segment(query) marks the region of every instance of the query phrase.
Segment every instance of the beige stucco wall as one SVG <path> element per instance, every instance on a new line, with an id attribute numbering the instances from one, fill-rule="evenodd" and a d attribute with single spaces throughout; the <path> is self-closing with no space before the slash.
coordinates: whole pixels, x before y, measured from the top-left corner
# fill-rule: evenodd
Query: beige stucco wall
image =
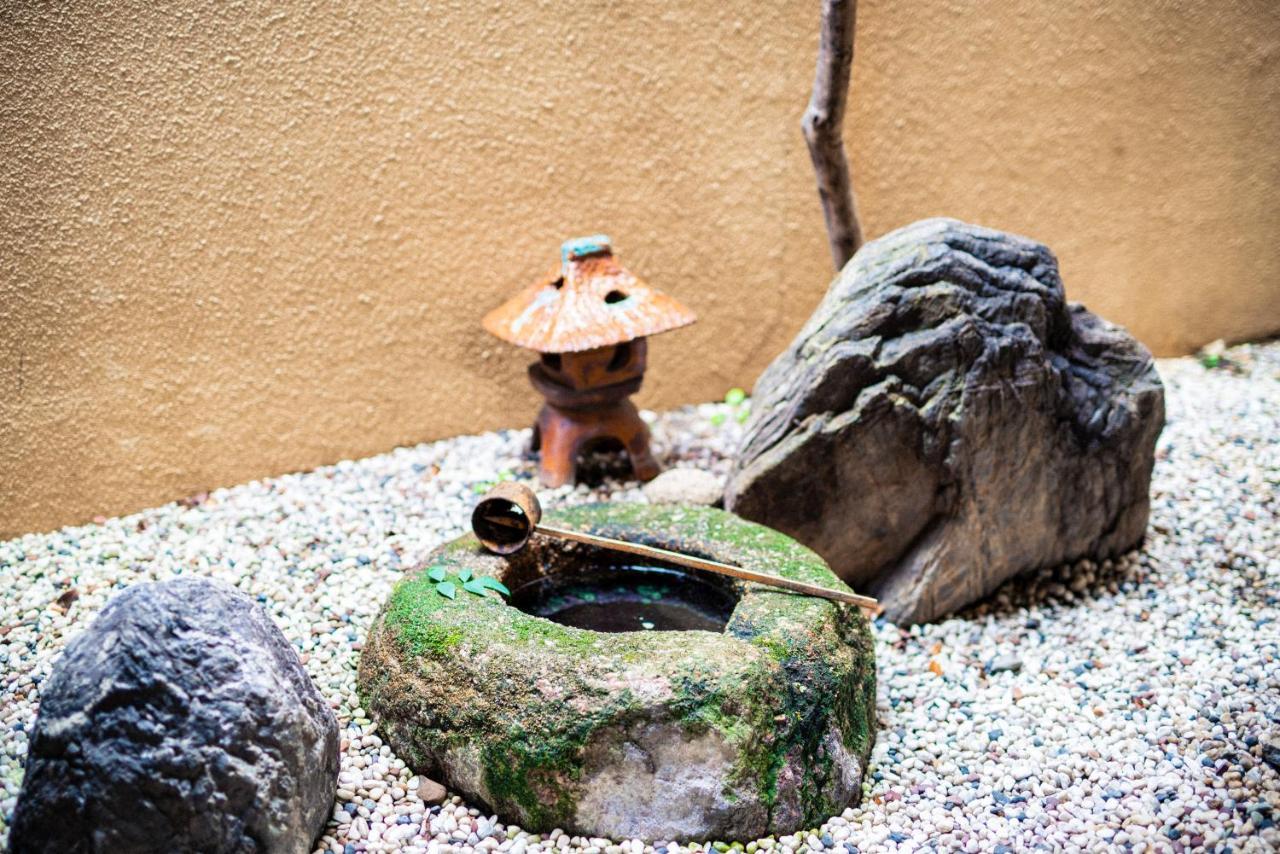
<path id="1" fill-rule="evenodd" d="M 701 312 L 700 325 L 655 340 L 643 405 L 663 406 L 720 396 L 729 385 L 747 385 L 794 333 L 828 284 L 829 262 L 798 123 L 812 74 L 818 2 L 597 2 L 374 4 L 179 3 L 15 3 L 0 12 L 0 536 L 120 513 L 210 488 L 455 433 L 529 422 L 535 403 L 523 377 L 524 356 L 482 334 L 478 316 L 548 266 L 562 237 L 603 230 L 613 235 L 625 263 Z M 848 134 L 866 226 L 872 236 L 925 215 L 947 214 L 1039 237 L 1059 251 L 1070 296 L 1127 325 L 1159 353 L 1180 353 L 1216 337 L 1243 338 L 1280 330 L 1280 6 L 1271 0 L 1222 4 L 1019 0 L 1004 4 L 862 1 Z"/>

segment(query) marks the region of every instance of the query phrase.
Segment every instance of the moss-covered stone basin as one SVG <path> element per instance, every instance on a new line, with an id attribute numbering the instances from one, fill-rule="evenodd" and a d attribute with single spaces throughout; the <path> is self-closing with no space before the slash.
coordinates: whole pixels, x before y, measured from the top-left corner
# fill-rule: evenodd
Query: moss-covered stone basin
<path id="1" fill-rule="evenodd" d="M 437 549 L 422 570 L 397 584 L 371 630 L 358 670 L 361 698 L 393 750 L 414 768 L 489 806 L 508 821 L 541 833 L 557 827 L 583 835 L 650 840 L 744 840 L 815 825 L 856 799 L 874 735 L 875 665 L 869 626 L 857 608 L 759 585 L 727 580 L 737 601 L 723 631 L 630 631 L 606 633 L 567 626 L 525 613 L 493 593 L 484 598 L 460 591 L 453 601 L 440 595 L 426 572 L 431 566 L 494 577 L 513 589 L 553 573 L 571 573 L 615 559 L 597 548 L 536 537 L 525 550 L 508 558 L 487 554 L 470 534 Z M 842 585 L 819 556 L 780 533 L 712 508 L 611 504 L 565 509 L 547 520 L 556 525 L 681 551 L 828 586 Z"/>

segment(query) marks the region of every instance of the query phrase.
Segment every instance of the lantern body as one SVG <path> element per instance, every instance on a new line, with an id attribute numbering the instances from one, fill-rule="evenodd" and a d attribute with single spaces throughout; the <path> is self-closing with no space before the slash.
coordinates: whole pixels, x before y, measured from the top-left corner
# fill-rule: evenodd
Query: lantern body
<path id="1" fill-rule="evenodd" d="M 581 390 L 604 387 L 642 378 L 646 366 L 647 354 L 647 341 L 643 337 L 635 340 L 585 351 L 559 354 L 544 354 L 536 365 L 547 380 L 577 390 Z"/>
<path id="2" fill-rule="evenodd" d="M 649 450 L 649 431 L 628 397 L 640 389 L 647 360 L 647 336 L 694 322 L 694 314 L 676 300 L 639 280 L 616 261 L 608 237 L 598 236 L 566 241 L 561 249 L 561 263 L 545 277 L 484 317 L 484 327 L 497 337 L 541 353 L 540 358 L 527 369 L 531 383 L 547 399 L 534 426 L 533 448 L 540 452 L 540 480 L 547 486 L 557 486 L 575 479 L 577 457 L 594 447 L 613 445 L 625 450 L 636 478 L 648 481 L 660 471 Z"/>

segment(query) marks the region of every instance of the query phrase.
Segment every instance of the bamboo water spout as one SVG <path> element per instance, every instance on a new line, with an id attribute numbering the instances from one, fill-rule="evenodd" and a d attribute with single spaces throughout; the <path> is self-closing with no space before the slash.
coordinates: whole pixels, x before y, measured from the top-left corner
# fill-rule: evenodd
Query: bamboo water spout
<path id="1" fill-rule="evenodd" d="M 511 555 L 524 548 L 534 533 L 558 539 L 576 542 L 776 587 L 803 594 L 856 605 L 873 617 L 881 608 L 876 599 L 850 592 L 836 590 L 657 547 L 548 526 L 541 524 L 542 511 L 536 495 L 528 487 L 509 481 L 497 485 L 477 503 L 472 516 L 472 529 L 486 549 L 499 555 Z"/>

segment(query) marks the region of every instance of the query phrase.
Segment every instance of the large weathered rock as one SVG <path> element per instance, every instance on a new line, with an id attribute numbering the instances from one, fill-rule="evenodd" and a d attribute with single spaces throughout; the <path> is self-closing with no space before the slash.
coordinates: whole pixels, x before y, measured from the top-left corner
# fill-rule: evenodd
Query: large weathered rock
<path id="1" fill-rule="evenodd" d="M 233 587 L 203 579 L 181 578 L 166 582 L 133 586 L 111 601 L 85 632 L 71 642 L 44 685 L 10 837 L 12 851 L 209 852 L 307 852 L 331 812 L 338 770 L 339 738 L 336 719 L 303 669 L 297 654 L 260 606 Z"/>
<path id="2" fill-rule="evenodd" d="M 972 602 L 1023 570 L 1089 556 L 1100 559 L 1140 543 L 1148 520 L 1148 491 L 1156 439 L 1164 420 L 1163 389 L 1148 351 L 1122 329 L 1065 300 L 1056 260 L 1045 245 L 948 219 L 918 222 L 864 246 L 841 273 L 801 333 L 759 378 L 742 449 L 725 493 L 728 508 L 791 534 L 823 555 L 843 579 L 882 598 L 890 619 L 912 622 L 932 619 Z"/>
<path id="3" fill-rule="evenodd" d="M 856 608 L 758 585 L 723 581 L 739 597 L 724 630 L 599 632 L 567 626 L 528 614 L 493 596 L 439 596 L 428 574 L 421 571 L 398 584 L 371 630 L 358 670 L 361 696 L 390 746 L 413 766 L 530 830 L 546 832 L 558 827 L 583 835 L 656 840 L 750 839 L 816 825 L 857 798 L 874 736 L 875 663 L 868 623 Z M 827 585 L 840 583 L 818 556 L 786 536 L 711 508 L 614 504 L 571 508 L 555 515 L 557 525 L 733 561 L 745 567 Z M 540 538 L 509 559 L 486 554 L 470 534 L 435 551 L 429 562 L 451 576 L 470 570 L 476 577 L 496 576 L 514 590 L 551 572 L 562 579 L 610 559 L 598 549 Z"/>

